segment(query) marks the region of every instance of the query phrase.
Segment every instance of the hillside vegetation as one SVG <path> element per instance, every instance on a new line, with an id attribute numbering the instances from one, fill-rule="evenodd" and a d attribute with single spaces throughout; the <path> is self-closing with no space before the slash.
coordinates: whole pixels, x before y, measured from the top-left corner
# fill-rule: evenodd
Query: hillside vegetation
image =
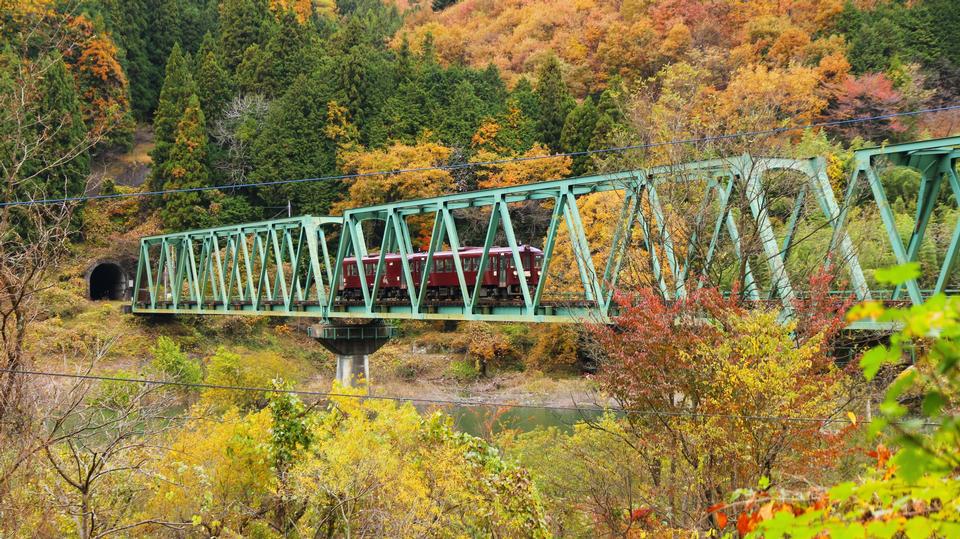
<path id="1" fill-rule="evenodd" d="M 306 335 L 303 320 L 261 317 L 145 317 L 122 313 L 120 301 L 91 301 L 85 274 L 96 261 L 136 261 L 141 236 L 298 215 L 334 215 L 365 205 L 730 156 L 822 157 L 833 193 L 843 201 L 857 148 L 960 133 L 958 111 L 897 115 L 960 102 L 960 11 L 952 0 L 0 0 L 0 537 L 732 537 L 960 537 L 959 304 L 942 295 L 909 310 L 828 294 L 849 286 L 826 255 L 835 238 L 815 204 L 799 205 L 799 175 L 763 176 L 770 220 L 780 242 L 790 220 L 799 222 L 788 268 L 800 293 L 787 320 L 772 302 L 745 302 L 745 259 L 767 289 L 771 281 L 747 204 L 729 210 L 745 240 L 720 245 L 707 284 L 681 300 L 659 294 L 646 233 L 630 238 L 613 324 L 396 323 L 399 336 L 370 357 L 372 381 L 356 389 L 336 385 L 334 357 Z M 914 264 L 897 267 L 876 204 L 868 197 L 849 201 L 847 227 L 871 286 L 894 288 L 913 278 L 930 289 L 958 227 L 957 192 L 943 188 Z M 896 230 L 906 242 L 916 226 L 921 173 L 903 166 L 877 164 Z M 595 266 L 603 268 L 622 202 L 615 191 L 581 196 L 579 209 Z M 680 256 L 689 254 L 692 181 L 660 186 L 665 214 L 657 235 L 672 234 Z M 564 297 L 582 290 L 576 257 L 563 222 L 546 293 Z M 508 208 L 521 242 L 542 248 L 554 201 L 527 201 Z M 455 214 L 463 245 L 483 244 L 488 213 L 473 207 Z M 891 322 L 884 334 L 849 334 L 844 327 L 860 320 Z M 429 245 L 432 221 L 409 219 L 417 250 Z M 807 129 L 809 123 L 884 117 Z M 459 421 L 486 401 L 482 415 Z M 956 271 L 945 288 L 960 288 Z M 368 222 L 370 239 L 383 232 Z"/>

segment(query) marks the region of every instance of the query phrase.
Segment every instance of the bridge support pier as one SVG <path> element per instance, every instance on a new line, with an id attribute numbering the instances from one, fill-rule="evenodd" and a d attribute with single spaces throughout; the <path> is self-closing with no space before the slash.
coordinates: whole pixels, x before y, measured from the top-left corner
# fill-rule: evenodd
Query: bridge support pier
<path id="1" fill-rule="evenodd" d="M 330 321 L 308 327 L 308 335 L 317 339 L 322 346 L 334 354 L 337 360 L 336 377 L 341 384 L 347 387 L 355 387 L 361 384 L 370 384 L 369 356 L 381 348 L 393 335 L 393 327 L 385 325 L 379 320 L 361 325 L 353 325 L 341 324 Z"/>

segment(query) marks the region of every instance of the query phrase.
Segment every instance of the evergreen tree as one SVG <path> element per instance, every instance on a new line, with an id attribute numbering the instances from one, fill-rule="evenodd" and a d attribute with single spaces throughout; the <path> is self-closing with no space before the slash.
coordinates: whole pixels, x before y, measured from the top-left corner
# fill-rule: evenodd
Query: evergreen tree
<path id="1" fill-rule="evenodd" d="M 83 194 L 90 163 L 87 151 L 65 164 L 57 164 L 63 155 L 73 154 L 86 137 L 86 127 L 84 123 L 79 98 L 75 87 L 75 83 L 62 60 L 53 61 L 43 77 L 40 98 L 35 110 L 38 116 L 52 119 L 57 127 L 47 130 L 52 139 L 42 147 L 44 151 L 28 164 L 28 168 L 32 168 L 40 173 L 33 187 L 27 186 L 31 190 L 36 189 L 29 195 L 36 197 L 78 196 Z M 34 171 L 27 171 L 23 176 L 30 176 Z"/>
<path id="2" fill-rule="evenodd" d="M 579 152 L 588 150 L 593 138 L 599 115 L 591 97 L 587 97 L 584 102 L 572 110 L 567 116 L 561 134 L 561 146 L 564 152 Z M 591 161 L 589 155 L 579 155 L 573 157 L 572 174 L 577 175 L 582 175 L 589 171 Z"/>
<path id="3" fill-rule="evenodd" d="M 237 69 L 238 84 L 242 92 L 261 93 L 271 98 L 281 95 L 288 89 L 297 76 L 308 72 L 311 66 L 306 50 L 311 38 L 307 28 L 299 23 L 294 12 L 288 11 L 281 15 L 280 25 L 270 32 L 269 38 L 264 45 L 252 44 L 244 53 L 243 59 Z"/>
<path id="4" fill-rule="evenodd" d="M 249 94 L 254 93 L 266 96 L 272 93 L 272 85 L 268 73 L 271 61 L 265 50 L 258 44 L 253 43 L 244 51 L 242 59 L 236 69 L 236 77 L 237 87 L 240 94 Z"/>
<path id="5" fill-rule="evenodd" d="M 598 101 L 597 108 L 598 117 L 591 141 L 587 149 L 596 150 L 607 148 L 616 144 L 616 134 L 619 126 L 623 124 L 625 119 L 618 103 L 623 91 L 623 82 L 616 78 L 611 80 L 607 88 L 601 95 Z"/>
<path id="6" fill-rule="evenodd" d="M 136 118 L 141 121 L 148 120 L 157 102 L 163 74 L 162 67 L 166 54 L 157 60 L 156 47 L 150 45 L 157 31 L 154 24 L 155 0 L 101 0 L 106 23 L 122 53 L 121 64 L 129 80 L 130 86 L 131 105 Z"/>
<path id="7" fill-rule="evenodd" d="M 468 145 L 471 137 L 479 126 L 482 119 L 486 114 L 487 105 L 476 93 L 473 85 L 467 80 L 462 80 L 454 88 L 448 105 L 442 113 L 443 118 L 440 127 L 441 139 L 449 145 L 462 147 Z"/>
<path id="8" fill-rule="evenodd" d="M 400 47 L 397 53 L 397 61 L 396 59 L 398 81 L 401 83 L 410 82 L 416 76 L 414 58 L 410 49 L 408 37 L 404 33 Z"/>
<path id="9" fill-rule="evenodd" d="M 264 43 L 269 36 L 269 25 L 272 19 L 267 0 L 224 0 L 220 5 L 220 28 L 221 48 L 226 69 L 234 71 L 243 59 L 245 52 L 250 45 Z"/>
<path id="10" fill-rule="evenodd" d="M 209 51 L 199 64 L 196 76 L 197 93 L 209 128 L 210 122 L 219 116 L 223 108 L 233 95 L 232 87 L 229 73 L 223 68 L 214 52 Z"/>
<path id="11" fill-rule="evenodd" d="M 618 124 L 607 112 L 599 114 L 593 134 L 587 149 L 590 150 L 597 150 L 610 147 L 615 144 L 614 138 Z"/>
<path id="12" fill-rule="evenodd" d="M 513 90 L 510 94 L 510 98 L 519 108 L 527 118 L 533 119 L 539 117 L 539 100 L 530 81 L 525 77 L 521 77 L 515 85 Z"/>
<path id="13" fill-rule="evenodd" d="M 164 186 L 168 189 L 187 189 L 209 186 L 207 143 L 205 123 L 198 96 L 191 94 L 176 129 L 175 141 L 170 149 L 169 159 L 161 166 Z M 164 194 L 161 215 L 164 226 L 169 230 L 180 230 L 200 227 L 210 224 L 209 205 L 210 194 L 206 192 L 187 192 Z"/>
<path id="14" fill-rule="evenodd" d="M 433 11 L 440 11 L 446 8 L 455 4 L 459 0 L 432 0 L 431 6 Z"/>
<path id="15" fill-rule="evenodd" d="M 960 16 L 950 0 L 936 0 L 937 1 L 911 3 L 895 2 L 883 3 L 868 11 L 859 10 L 851 1 L 847 3 L 844 10 L 838 18 L 837 29 L 843 33 L 849 45 L 848 57 L 854 73 L 885 71 L 896 62 L 917 62 L 929 67 L 937 68 L 945 63 L 957 63 L 960 59 L 957 54 L 960 49 L 954 38 L 960 36 L 957 25 L 950 22 L 960 22 Z"/>
<path id="16" fill-rule="evenodd" d="M 506 85 L 502 78 L 498 69 L 492 62 L 483 71 L 479 72 L 471 70 L 471 75 L 476 75 L 476 79 L 473 82 L 476 88 L 476 93 L 492 109 L 501 109 L 507 98 L 507 92 Z"/>
<path id="17" fill-rule="evenodd" d="M 201 45 L 205 35 L 215 29 L 217 24 L 217 0 L 151 0 L 160 4 L 156 8 L 156 21 L 155 36 L 151 41 L 151 45 L 159 48 L 164 51 L 172 50 L 173 45 L 179 43 L 182 49 L 191 53 L 196 52 Z"/>
<path id="18" fill-rule="evenodd" d="M 335 173 L 337 169 L 336 155 L 337 145 L 328 135 L 330 103 L 334 96 L 329 86 L 330 79 L 320 72 L 310 77 L 300 75 L 283 96 L 272 104 L 262 131 L 254 143 L 253 150 L 255 161 L 253 170 L 248 177 L 254 181 L 307 178 Z M 340 182 L 308 182 L 267 187 L 258 190 L 258 195 L 270 206 L 285 206 L 290 199 L 299 213 L 325 214 L 329 213 L 332 202 L 338 199 L 342 191 Z"/>
<path id="19" fill-rule="evenodd" d="M 197 52 L 193 55 L 194 61 L 193 69 L 195 73 L 199 72 L 202 64 L 207 57 L 208 53 L 212 52 L 219 56 L 220 49 L 218 40 L 212 32 L 208 32 L 204 35 Z M 223 61 L 218 59 L 218 62 L 223 66 Z"/>
<path id="20" fill-rule="evenodd" d="M 195 51 L 202 42 L 203 37 L 216 29 L 217 21 L 217 0 L 97 0 L 93 2 L 84 2 L 84 8 L 103 14 L 111 36 L 121 50 L 120 61 L 130 83 L 130 95 L 133 112 L 138 120 L 147 122 L 155 109 L 164 75 L 164 67 L 175 43 L 179 43 L 184 51 Z"/>
<path id="21" fill-rule="evenodd" d="M 928 0 L 922 4 L 930 12 L 936 14 L 937 22 L 932 28 L 936 29 L 944 62 L 951 64 L 955 68 L 960 66 L 960 12 L 957 8 L 956 0 Z"/>
<path id="22" fill-rule="evenodd" d="M 182 117 L 191 95 L 195 94 L 197 89 L 189 68 L 190 64 L 189 59 L 182 52 L 179 44 L 175 44 L 172 50 L 166 66 L 166 73 L 153 123 L 155 140 L 155 146 L 152 152 L 153 168 L 152 189 L 163 189 L 162 175 L 160 172 L 168 159 L 170 150 L 175 141 L 177 134 L 177 127 Z"/>
<path id="23" fill-rule="evenodd" d="M 540 141 L 546 144 L 554 151 L 559 151 L 562 147 L 560 139 L 564 123 L 568 114 L 576 105 L 574 100 L 562 79 L 561 67 L 556 57 L 551 56 L 539 70 L 536 91 L 538 106 L 538 129 Z"/>
<path id="24" fill-rule="evenodd" d="M 607 115 L 615 122 L 622 122 L 624 118 L 620 106 L 618 106 L 619 96 L 622 95 L 622 80 L 615 79 L 610 81 L 607 89 L 602 92 L 597 104 L 597 111 L 600 116 Z"/>
<path id="25" fill-rule="evenodd" d="M 394 66 L 390 60 L 390 54 L 366 44 L 360 44 L 352 47 L 333 61 L 327 68 L 338 84 L 338 88 L 343 94 L 343 104 L 348 108 L 351 120 L 360 128 L 361 142 L 365 145 L 374 146 L 386 143 L 386 128 L 383 115 L 383 110 L 389 96 L 394 93 L 396 87 Z"/>

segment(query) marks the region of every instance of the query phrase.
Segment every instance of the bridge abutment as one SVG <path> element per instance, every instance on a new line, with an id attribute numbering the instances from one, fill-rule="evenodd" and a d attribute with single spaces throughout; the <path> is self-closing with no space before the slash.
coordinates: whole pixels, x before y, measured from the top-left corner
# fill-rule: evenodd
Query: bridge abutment
<path id="1" fill-rule="evenodd" d="M 370 379 L 369 356 L 386 344 L 393 335 L 394 328 L 385 324 L 380 319 L 361 325 L 352 325 L 328 321 L 308 327 L 308 334 L 318 340 L 322 346 L 334 354 L 337 360 L 336 377 L 341 384 L 348 387 L 355 387 L 361 384 L 369 384 Z"/>

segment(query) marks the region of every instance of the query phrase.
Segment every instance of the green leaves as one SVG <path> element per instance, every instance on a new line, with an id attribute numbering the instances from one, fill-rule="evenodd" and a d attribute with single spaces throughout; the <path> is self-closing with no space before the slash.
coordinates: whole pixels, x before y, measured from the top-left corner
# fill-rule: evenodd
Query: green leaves
<path id="1" fill-rule="evenodd" d="M 853 494 L 857 487 L 855 483 L 851 481 L 837 484 L 829 490 L 829 495 L 832 500 L 842 501 L 848 499 Z"/>
<path id="2" fill-rule="evenodd" d="M 948 402 L 946 397 L 938 391 L 930 391 L 924 398 L 922 405 L 922 410 L 925 416 L 932 417 L 938 415 L 945 404 Z"/>
<path id="3" fill-rule="evenodd" d="M 877 281 L 882 283 L 886 283 L 894 285 L 900 285 L 920 277 L 920 266 L 919 262 L 911 262 L 890 268 L 879 269 L 875 272 L 874 276 Z"/>
<path id="4" fill-rule="evenodd" d="M 881 345 L 871 349 L 862 356 L 860 362 L 860 367 L 864 370 L 864 375 L 867 380 L 872 380 L 883 365 L 895 362 L 901 358 L 901 352 L 898 346 L 889 348 Z"/>

